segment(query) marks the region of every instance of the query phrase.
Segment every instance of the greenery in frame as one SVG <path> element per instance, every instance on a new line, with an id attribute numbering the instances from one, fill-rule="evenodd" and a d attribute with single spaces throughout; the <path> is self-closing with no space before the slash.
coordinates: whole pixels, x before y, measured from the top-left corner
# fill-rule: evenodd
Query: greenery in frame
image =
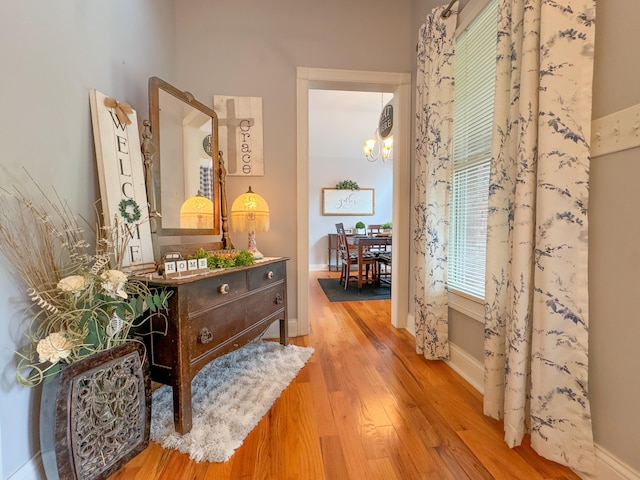
<path id="1" fill-rule="evenodd" d="M 387 222 L 382 224 L 381 224 L 380 228 L 384 230 L 391 230 L 392 228 L 392 222 Z"/>
<path id="2" fill-rule="evenodd" d="M 361 221 L 359 221 L 355 224 L 355 228 L 359 229 L 363 229 L 365 228 L 365 224 Z"/>
<path id="3" fill-rule="evenodd" d="M 335 188 L 338 190 L 360 190 L 360 188 L 358 184 L 354 181 L 350 180 L 344 180 L 336 184 Z"/>

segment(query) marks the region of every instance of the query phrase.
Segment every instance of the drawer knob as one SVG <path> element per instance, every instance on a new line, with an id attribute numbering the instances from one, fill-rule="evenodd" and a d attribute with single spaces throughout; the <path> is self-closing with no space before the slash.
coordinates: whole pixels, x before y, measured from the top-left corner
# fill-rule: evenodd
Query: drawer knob
<path id="1" fill-rule="evenodd" d="M 281 294 L 277 294 L 275 299 L 275 303 L 278 304 L 282 304 L 283 302 L 283 296 Z"/>
<path id="2" fill-rule="evenodd" d="M 272 279 L 274 276 L 274 272 L 272 271 L 268 271 L 266 276 L 267 276 L 268 279 Z"/>
<path id="3" fill-rule="evenodd" d="M 200 330 L 198 338 L 199 342 L 203 344 L 207 344 L 213 340 L 213 334 L 209 329 L 205 327 Z"/>
<path id="4" fill-rule="evenodd" d="M 226 283 L 219 286 L 218 290 L 220 294 L 228 294 L 229 292 L 229 284 L 226 284 Z"/>

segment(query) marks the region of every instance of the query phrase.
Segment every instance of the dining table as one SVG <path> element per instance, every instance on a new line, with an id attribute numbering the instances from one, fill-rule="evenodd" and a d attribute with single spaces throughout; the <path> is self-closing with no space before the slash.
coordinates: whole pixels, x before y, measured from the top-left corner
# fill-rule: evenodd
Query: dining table
<path id="1" fill-rule="evenodd" d="M 363 268 L 363 252 L 375 247 L 375 248 L 384 247 L 385 249 L 392 244 L 392 237 L 389 235 L 354 235 L 352 236 L 347 236 L 347 242 L 349 245 L 357 247 L 358 257 L 358 276 L 357 280 L 358 288 L 358 292 L 360 292 L 363 284 L 363 274 L 362 276 Z"/>

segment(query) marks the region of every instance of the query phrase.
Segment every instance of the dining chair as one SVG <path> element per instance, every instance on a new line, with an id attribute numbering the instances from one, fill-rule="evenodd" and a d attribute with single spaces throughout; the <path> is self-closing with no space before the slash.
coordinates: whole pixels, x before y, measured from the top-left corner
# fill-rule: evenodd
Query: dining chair
<path id="1" fill-rule="evenodd" d="M 367 235 L 372 237 L 380 235 L 383 231 L 380 224 L 370 224 L 367 228 Z M 389 250 L 386 245 L 371 245 L 368 249 L 371 253 L 377 254 Z"/>
<path id="2" fill-rule="evenodd" d="M 367 233 L 370 237 L 371 236 L 381 233 L 382 229 L 381 230 L 381 225 L 371 224 L 367 226 Z"/>
<path id="3" fill-rule="evenodd" d="M 378 286 L 382 281 L 390 285 L 391 283 L 391 275 L 392 255 L 392 251 L 388 251 L 379 253 L 376 257 L 377 265 L 377 282 Z"/>
<path id="4" fill-rule="evenodd" d="M 335 223 L 338 236 L 338 240 L 340 252 L 340 257 L 342 261 L 342 267 L 340 280 L 340 284 L 344 284 L 345 291 L 350 280 L 358 280 L 357 273 L 357 269 L 355 274 L 352 273 L 352 267 L 358 267 L 358 253 L 351 251 L 344 229 L 343 223 Z M 368 251 L 363 251 L 362 258 L 362 263 L 365 270 L 363 274 L 363 281 L 371 282 L 373 283 L 377 282 L 377 264 L 376 255 Z M 368 276 L 371 272 L 371 278 Z"/>

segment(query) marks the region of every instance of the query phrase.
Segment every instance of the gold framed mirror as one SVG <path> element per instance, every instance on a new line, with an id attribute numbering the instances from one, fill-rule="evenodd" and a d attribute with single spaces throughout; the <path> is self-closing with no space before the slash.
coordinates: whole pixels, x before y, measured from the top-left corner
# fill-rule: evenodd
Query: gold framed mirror
<path id="1" fill-rule="evenodd" d="M 230 246 L 228 235 L 225 190 L 225 170 L 218 148 L 218 117 L 214 110 L 196 100 L 191 93 L 180 90 L 157 77 L 150 77 L 149 85 L 150 133 L 146 122 L 143 137 L 143 151 L 147 177 L 147 186 L 156 261 L 169 249 L 198 243 L 194 237 L 220 235 L 219 248 Z M 210 237 L 200 241 L 206 244 Z M 183 252 L 189 248 L 177 248 Z"/>

